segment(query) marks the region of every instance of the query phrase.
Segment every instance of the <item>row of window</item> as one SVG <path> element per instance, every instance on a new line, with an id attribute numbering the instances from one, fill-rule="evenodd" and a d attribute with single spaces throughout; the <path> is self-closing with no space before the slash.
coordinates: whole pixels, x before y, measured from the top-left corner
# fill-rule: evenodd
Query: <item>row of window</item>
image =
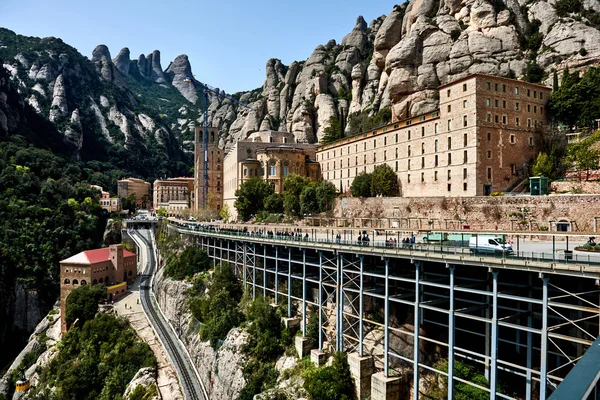
<path id="1" fill-rule="evenodd" d="M 507 109 L 507 103 L 504 99 L 500 102 L 498 99 L 494 99 L 494 105 L 493 107 Z M 526 110 L 529 113 L 533 112 L 534 114 L 538 114 L 538 106 L 536 105 L 527 104 Z M 515 111 L 521 111 L 520 102 L 514 102 Z M 487 97 L 486 102 L 486 107 L 492 107 L 492 103 L 491 99 Z M 542 116 L 544 112 L 544 106 L 539 106 L 539 112 Z"/>
<path id="2" fill-rule="evenodd" d="M 509 125 L 509 118 L 505 115 L 499 116 L 501 115 L 493 115 L 490 113 L 486 113 L 486 122 L 492 122 L 498 124 Z M 543 127 L 543 121 L 533 120 L 529 117 L 527 120 L 527 128 L 538 127 L 538 126 Z M 515 126 L 521 126 L 521 121 L 520 117 L 515 117 Z"/>
<path id="3" fill-rule="evenodd" d="M 486 90 L 492 90 L 496 91 L 507 92 L 508 86 L 505 84 L 494 83 L 493 86 L 491 82 L 486 82 Z M 526 89 L 526 97 L 531 97 L 533 93 L 533 98 L 538 98 L 543 100 L 543 92 L 541 91 Z M 514 86 L 514 94 L 519 96 L 520 92 L 520 88 L 518 86 Z"/>

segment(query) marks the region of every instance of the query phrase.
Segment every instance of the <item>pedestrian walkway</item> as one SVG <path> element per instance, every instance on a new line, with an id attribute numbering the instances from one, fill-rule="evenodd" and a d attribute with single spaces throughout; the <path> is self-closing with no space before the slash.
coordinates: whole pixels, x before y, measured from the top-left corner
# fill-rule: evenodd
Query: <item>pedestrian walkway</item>
<path id="1" fill-rule="evenodd" d="M 160 393 L 163 400 L 182 400 L 184 399 L 175 370 L 171 363 L 167 354 L 161 343 L 157 338 L 142 308 L 139 289 L 140 277 L 138 277 L 130 288 L 127 294 L 114 303 L 114 309 L 118 315 L 127 319 L 140 337 L 148 344 L 156 356 L 158 365 L 158 374 L 157 381 Z"/>

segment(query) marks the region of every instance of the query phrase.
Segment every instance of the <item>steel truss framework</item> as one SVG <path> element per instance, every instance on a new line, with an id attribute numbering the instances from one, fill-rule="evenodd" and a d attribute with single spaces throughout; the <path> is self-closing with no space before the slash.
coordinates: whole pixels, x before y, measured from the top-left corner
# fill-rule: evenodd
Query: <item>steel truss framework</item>
<path id="1" fill-rule="evenodd" d="M 194 234 L 186 238 L 207 251 L 214 264 L 228 263 L 253 297 L 260 295 L 272 298 L 276 304 L 286 304 L 288 317 L 300 315 L 302 332 L 305 336 L 310 307 L 318 311 L 320 333 L 318 346 L 320 350 L 339 350 L 373 356 L 376 369 L 388 376 L 403 375 L 412 381 L 413 399 L 419 399 L 419 381 L 439 375 L 446 379 L 450 399 L 457 384 L 462 383 L 477 387 L 489 393 L 491 398 L 547 398 L 599 335 L 600 291 L 594 279 L 536 272 L 445 264 L 377 255 L 370 249 L 362 254 L 352 254 L 333 249 L 304 248 L 301 243 L 267 243 L 241 239 L 235 240 Z M 455 361 L 465 362 L 484 373 L 489 382 L 487 386 L 468 381 L 456 373 Z M 439 355 L 447 360 L 447 368 L 440 368 Z"/>

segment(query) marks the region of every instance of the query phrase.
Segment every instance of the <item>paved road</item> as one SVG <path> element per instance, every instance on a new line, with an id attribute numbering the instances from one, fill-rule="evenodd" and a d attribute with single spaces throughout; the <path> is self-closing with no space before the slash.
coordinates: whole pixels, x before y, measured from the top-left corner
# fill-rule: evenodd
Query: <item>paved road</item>
<path id="1" fill-rule="evenodd" d="M 143 273 L 141 280 L 141 301 L 143 309 L 168 353 L 177 372 L 183 390 L 185 394 L 186 399 L 193 400 L 207 400 L 204 389 L 184 348 L 182 342 L 178 340 L 174 332 L 160 311 L 153 295 L 151 286 L 152 278 L 155 268 L 155 250 L 153 240 L 149 230 L 140 230 L 136 231 L 131 231 L 130 235 L 139 246 L 141 254 L 141 260 L 147 264 L 140 269 Z"/>

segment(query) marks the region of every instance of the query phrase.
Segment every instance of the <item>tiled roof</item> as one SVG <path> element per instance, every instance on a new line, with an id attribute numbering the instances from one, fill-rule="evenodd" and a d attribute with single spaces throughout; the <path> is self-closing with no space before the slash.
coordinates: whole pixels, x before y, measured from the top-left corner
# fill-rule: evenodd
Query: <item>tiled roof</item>
<path id="1" fill-rule="evenodd" d="M 81 252 L 66 259 L 61 261 L 61 263 L 80 264 L 93 264 L 109 260 L 110 254 L 109 248 L 101 248 L 99 249 L 89 250 Z M 135 254 L 127 250 L 123 249 L 123 254 L 124 258 L 134 256 L 135 258 Z"/>

